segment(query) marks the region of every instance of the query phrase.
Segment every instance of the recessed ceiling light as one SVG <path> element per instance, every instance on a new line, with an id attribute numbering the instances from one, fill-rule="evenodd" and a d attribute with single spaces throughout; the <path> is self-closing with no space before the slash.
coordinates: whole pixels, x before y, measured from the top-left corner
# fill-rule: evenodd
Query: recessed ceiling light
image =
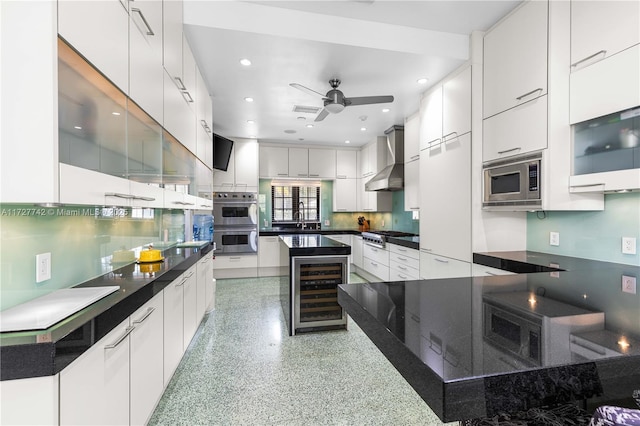
<path id="1" fill-rule="evenodd" d="M 345 140 L 345 143 L 348 144 L 350 143 L 350 140 Z"/>
<path id="2" fill-rule="evenodd" d="M 112 112 L 112 115 L 116 116 L 120 116 L 122 114 L 119 112 Z"/>
<path id="3" fill-rule="evenodd" d="M 247 123 L 249 124 L 253 124 L 256 122 L 253 120 L 247 120 Z"/>
<path id="4" fill-rule="evenodd" d="M 74 126 L 75 129 L 80 130 L 83 128 L 80 126 Z"/>
<path id="5" fill-rule="evenodd" d="M 417 81 L 418 84 L 426 84 L 428 81 L 428 79 L 426 78 L 419 78 Z"/>
<path id="6" fill-rule="evenodd" d="M 366 131 L 367 130 L 366 127 L 361 127 L 360 130 L 362 131 Z"/>
<path id="7" fill-rule="evenodd" d="M 388 112 L 391 110 L 388 108 L 383 108 L 382 111 L 384 113 Z"/>
<path id="8" fill-rule="evenodd" d="M 244 66 L 249 66 L 251 65 L 251 61 L 249 59 L 245 58 L 244 58 L 240 60 L 240 64 Z"/>
<path id="9" fill-rule="evenodd" d="M 312 128 L 315 126 L 312 124 L 307 124 L 306 127 L 308 128 Z"/>
<path id="10" fill-rule="evenodd" d="M 297 119 L 300 120 L 306 120 L 306 117 L 300 116 L 298 116 Z"/>
<path id="11" fill-rule="evenodd" d="M 247 102 L 252 102 L 255 100 L 251 97 L 246 97 L 243 99 Z"/>

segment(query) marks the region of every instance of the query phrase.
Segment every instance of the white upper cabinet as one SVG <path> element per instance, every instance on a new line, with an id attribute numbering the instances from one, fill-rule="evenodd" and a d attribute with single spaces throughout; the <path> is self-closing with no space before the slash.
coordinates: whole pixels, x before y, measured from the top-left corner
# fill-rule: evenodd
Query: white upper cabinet
<path id="1" fill-rule="evenodd" d="M 125 7 L 127 2 L 123 3 L 119 0 L 107 0 L 103 1 L 58 1 L 58 31 L 60 35 L 117 86 L 126 94 L 129 90 L 129 16 Z"/>
<path id="2" fill-rule="evenodd" d="M 570 94 L 570 122 L 573 124 L 627 109 L 640 104 L 640 1 L 598 1 L 572 0 L 571 5 L 571 61 Z"/>
<path id="3" fill-rule="evenodd" d="M 470 262 L 471 256 L 471 132 L 464 135 L 433 146 L 421 152 L 420 165 L 421 194 L 420 233 L 420 249 L 430 253 Z"/>
<path id="4" fill-rule="evenodd" d="M 311 178 L 315 178 L 336 179 L 336 150 L 332 149 L 322 149 L 308 148 L 308 176 Z"/>
<path id="5" fill-rule="evenodd" d="M 347 178 L 342 179 L 336 179 L 333 184 L 333 212 L 348 212 L 357 211 L 357 207 L 358 207 L 356 194 L 358 190 L 358 183 L 361 179 Z"/>
<path id="6" fill-rule="evenodd" d="M 130 12 L 130 45 L 129 96 L 144 110 L 160 124 L 163 120 L 163 78 L 162 55 L 162 2 L 158 0 L 140 1 L 132 5 Z"/>
<path id="7" fill-rule="evenodd" d="M 229 162 L 227 171 L 215 170 L 213 179 L 214 191 L 224 191 L 228 192 L 233 191 L 243 192 L 250 191 L 257 191 L 258 183 L 258 143 L 254 140 L 234 139 L 234 145 Z"/>
<path id="8" fill-rule="evenodd" d="M 357 151 L 353 150 L 336 150 L 336 179 L 351 178 L 358 178 L 357 167 Z"/>
<path id="9" fill-rule="evenodd" d="M 427 148 L 430 144 L 439 143 L 442 136 L 442 86 L 439 85 L 423 97 L 420 104 L 420 130 L 419 134 L 420 142 L 420 150 Z"/>
<path id="10" fill-rule="evenodd" d="M 442 135 L 445 140 L 453 137 L 462 135 L 471 131 L 471 66 L 468 66 L 455 76 L 443 84 L 442 93 Z"/>
<path id="11" fill-rule="evenodd" d="M 483 117 L 487 118 L 543 95 L 547 93 L 547 52 L 548 30 L 548 1 L 528 1 L 514 11 L 487 33 L 484 38 L 484 64 Z"/>
<path id="12" fill-rule="evenodd" d="M 387 160 L 386 150 L 387 150 L 386 144 L 387 140 L 386 137 L 376 137 L 373 141 L 362 148 L 360 152 L 361 154 L 361 177 L 367 180 L 385 167 Z"/>
<path id="13" fill-rule="evenodd" d="M 172 78 L 165 70 L 164 75 L 164 127 L 170 133 L 183 145 L 190 151 L 195 154 L 197 150 L 196 147 L 196 131 L 195 116 L 185 100 L 183 94 L 176 85 L 176 80 Z"/>
<path id="14" fill-rule="evenodd" d="M 587 67 L 601 60 L 612 56 L 640 42 L 640 1 L 625 1 L 611 0 L 603 1 L 581 0 L 571 0 L 571 57 L 572 71 L 576 71 L 582 68 Z"/>
<path id="15" fill-rule="evenodd" d="M 197 79 L 196 75 L 197 69 L 194 56 L 190 47 L 185 37 L 183 35 L 183 64 L 182 81 L 184 88 L 179 86 L 179 89 L 183 92 L 183 96 L 189 107 L 195 112 L 196 106 L 195 102 L 196 98 L 196 79 Z"/>
<path id="16" fill-rule="evenodd" d="M 309 150 L 305 148 L 288 148 L 289 176 L 292 177 L 309 177 Z"/>
<path id="17" fill-rule="evenodd" d="M 419 211 L 420 207 L 420 176 L 419 178 L 420 170 L 420 163 L 419 159 L 404 164 L 404 211 Z"/>
<path id="18" fill-rule="evenodd" d="M 289 155 L 288 148 L 282 147 L 264 146 L 260 144 L 259 151 L 259 176 L 264 178 L 283 177 L 289 177 Z"/>
<path id="19" fill-rule="evenodd" d="M 183 21 L 183 5 L 182 1 L 176 0 L 163 0 L 163 9 L 163 63 L 164 67 L 172 78 L 178 78 L 182 79 L 182 59 L 183 35 L 182 31 Z"/>
<path id="20" fill-rule="evenodd" d="M 420 118 L 419 114 L 415 114 L 405 120 L 404 125 L 404 162 L 405 164 L 419 159 L 420 153 Z"/>
<path id="21" fill-rule="evenodd" d="M 203 78 L 200 72 L 196 72 L 196 128 L 197 130 L 196 135 L 197 139 L 196 146 L 196 153 L 198 157 L 208 168 L 213 168 L 213 145 L 212 102 Z"/>

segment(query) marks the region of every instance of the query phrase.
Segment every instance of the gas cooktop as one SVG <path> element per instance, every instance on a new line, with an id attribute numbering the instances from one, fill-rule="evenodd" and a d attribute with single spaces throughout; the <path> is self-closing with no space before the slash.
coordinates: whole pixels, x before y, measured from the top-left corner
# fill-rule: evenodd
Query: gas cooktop
<path id="1" fill-rule="evenodd" d="M 362 232 L 363 241 L 369 244 L 383 249 L 389 237 L 398 237 L 415 236 L 415 234 L 398 231 L 386 230 L 371 230 L 369 231 Z"/>

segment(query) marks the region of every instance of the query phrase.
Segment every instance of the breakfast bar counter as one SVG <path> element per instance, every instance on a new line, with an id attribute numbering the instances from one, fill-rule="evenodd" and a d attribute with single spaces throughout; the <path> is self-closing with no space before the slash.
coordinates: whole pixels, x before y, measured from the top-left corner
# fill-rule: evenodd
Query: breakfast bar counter
<path id="1" fill-rule="evenodd" d="M 560 259 L 561 263 L 572 266 L 571 270 L 509 275 L 340 285 L 337 299 L 351 317 L 442 420 L 449 421 L 491 417 L 503 412 L 521 412 L 531 408 L 574 402 L 592 412 L 597 406 L 610 403 L 637 409 L 632 395 L 640 392 L 640 300 L 638 295 L 621 291 L 621 275 L 640 276 L 640 268 L 636 266 L 593 261 Z M 485 254 L 489 258 L 500 258 L 501 254 Z M 524 334 L 516 333 L 516 328 L 526 330 Z"/>

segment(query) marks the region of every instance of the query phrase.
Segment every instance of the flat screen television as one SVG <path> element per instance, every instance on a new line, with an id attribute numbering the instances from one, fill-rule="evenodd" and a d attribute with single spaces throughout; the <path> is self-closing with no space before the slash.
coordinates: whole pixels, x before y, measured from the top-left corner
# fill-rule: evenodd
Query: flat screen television
<path id="1" fill-rule="evenodd" d="M 213 142 L 213 168 L 218 170 L 227 171 L 232 150 L 234 142 L 231 140 L 221 136 L 214 133 Z"/>

